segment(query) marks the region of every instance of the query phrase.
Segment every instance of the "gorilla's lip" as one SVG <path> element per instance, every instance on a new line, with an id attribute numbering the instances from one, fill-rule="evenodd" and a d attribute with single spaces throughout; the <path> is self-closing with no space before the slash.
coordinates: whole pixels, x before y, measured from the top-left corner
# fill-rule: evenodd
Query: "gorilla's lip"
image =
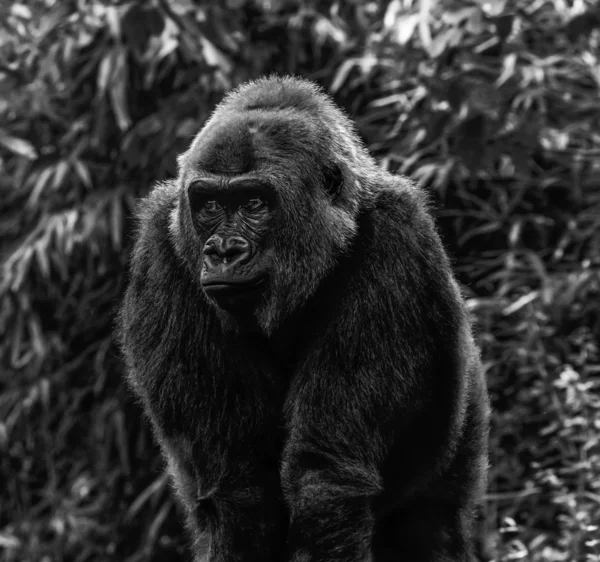
<path id="1" fill-rule="evenodd" d="M 259 277 L 248 281 L 244 280 L 236 280 L 216 279 L 208 280 L 202 283 L 203 289 L 210 293 L 244 292 L 252 290 L 262 285 L 264 281 L 264 277 Z"/>

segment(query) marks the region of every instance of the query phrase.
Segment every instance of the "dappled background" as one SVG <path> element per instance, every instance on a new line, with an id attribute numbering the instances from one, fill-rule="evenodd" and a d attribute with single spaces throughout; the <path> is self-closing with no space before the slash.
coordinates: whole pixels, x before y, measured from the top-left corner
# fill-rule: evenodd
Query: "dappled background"
<path id="1" fill-rule="evenodd" d="M 112 335 L 115 309 L 123 290 L 135 198 L 147 193 L 154 181 L 176 174 L 176 155 L 185 148 L 225 91 L 244 80 L 271 72 L 295 73 L 314 79 L 326 88 L 356 121 L 359 132 L 382 166 L 414 178 L 430 191 L 445 242 L 452 255 L 477 327 L 493 404 L 490 481 L 481 526 L 481 559 L 600 562 L 600 7 L 592 0 L 517 1 L 417 0 L 368 1 L 234 0 L 223 1 L 159 0 L 112 2 L 105 0 L 24 0 L 0 3 L 0 383 L 0 560 L 9 562 L 186 560 L 181 523 L 147 425 L 122 382 L 123 366 Z"/>

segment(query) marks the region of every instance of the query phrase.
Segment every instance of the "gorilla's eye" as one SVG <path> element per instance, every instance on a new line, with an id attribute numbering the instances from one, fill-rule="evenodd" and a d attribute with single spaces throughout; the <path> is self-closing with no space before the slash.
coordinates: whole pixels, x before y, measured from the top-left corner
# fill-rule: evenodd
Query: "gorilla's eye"
<path id="1" fill-rule="evenodd" d="M 218 207 L 218 205 L 215 200 L 208 200 L 204 203 L 203 208 L 204 210 L 210 213 L 217 211 Z"/>
<path id="2" fill-rule="evenodd" d="M 251 211 L 255 211 L 263 207 L 265 202 L 261 199 L 257 197 L 256 197 L 249 200 L 244 204 L 244 208 L 247 210 Z"/>

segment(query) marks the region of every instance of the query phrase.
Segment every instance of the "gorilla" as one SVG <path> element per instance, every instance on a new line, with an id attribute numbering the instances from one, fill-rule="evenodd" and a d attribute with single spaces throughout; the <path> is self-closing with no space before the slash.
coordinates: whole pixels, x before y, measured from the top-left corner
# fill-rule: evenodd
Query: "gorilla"
<path id="1" fill-rule="evenodd" d="M 227 95 L 178 161 L 178 178 L 157 185 L 139 208 L 127 290 L 120 313 L 120 334 L 130 385 L 150 419 L 185 514 L 195 561 L 377 562 L 390 561 L 474 561 L 474 523 L 486 480 L 489 406 L 483 372 L 468 313 L 421 189 L 406 179 L 381 170 L 362 144 L 348 118 L 318 86 L 299 78 L 272 76 L 247 83 Z"/>

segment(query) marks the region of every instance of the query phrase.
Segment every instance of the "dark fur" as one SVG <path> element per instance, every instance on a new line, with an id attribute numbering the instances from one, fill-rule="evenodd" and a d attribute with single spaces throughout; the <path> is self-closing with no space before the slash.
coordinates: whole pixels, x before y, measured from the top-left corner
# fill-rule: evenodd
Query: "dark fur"
<path id="1" fill-rule="evenodd" d="M 227 97 L 180 160 L 179 178 L 157 186 L 141 206 L 130 281 L 121 314 L 121 333 L 131 384 L 151 419 L 188 518 L 196 560 L 227 561 L 472 561 L 472 522 L 486 480 L 488 403 L 478 352 L 472 338 L 469 317 L 421 191 L 408 180 L 379 170 L 354 133 L 351 123 L 323 93 L 310 83 L 292 78 L 268 78 L 245 85 Z M 279 204 L 268 241 L 273 261 L 269 292 L 256 311 L 256 330 L 241 330 L 234 316 L 209 303 L 198 281 L 203 249 L 195 237 L 185 187 L 191 177 L 240 174 L 251 172 L 275 186 Z"/>

